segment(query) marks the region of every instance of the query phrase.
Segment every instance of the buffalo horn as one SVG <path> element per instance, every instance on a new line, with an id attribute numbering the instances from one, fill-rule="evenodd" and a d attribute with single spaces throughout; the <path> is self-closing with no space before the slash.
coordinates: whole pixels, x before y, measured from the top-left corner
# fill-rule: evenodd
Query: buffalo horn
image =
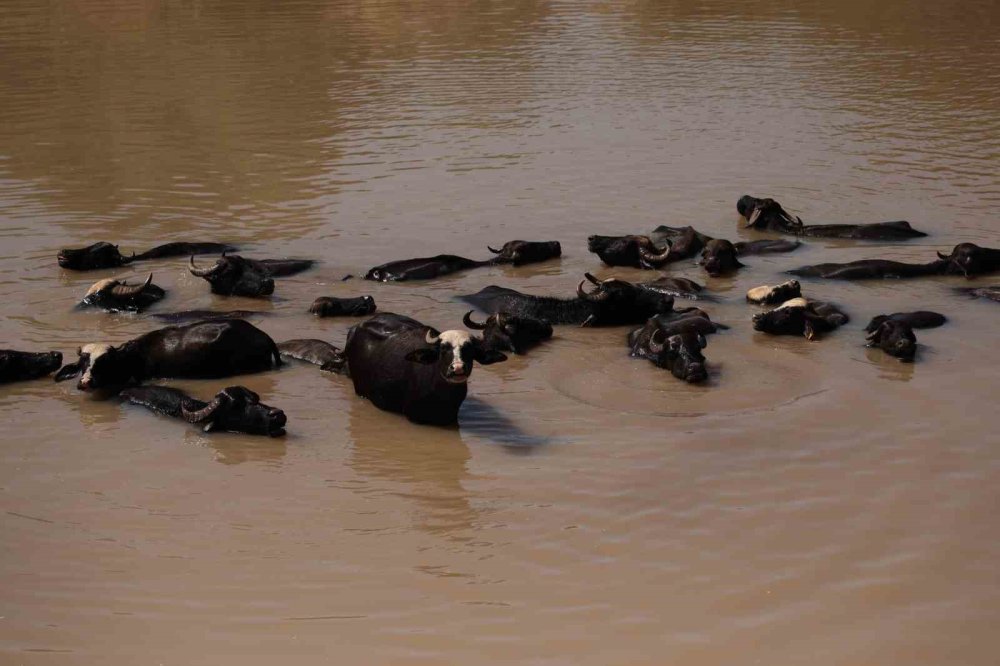
<path id="1" fill-rule="evenodd" d="M 474 322 L 471 317 L 473 311 L 470 311 L 465 314 L 463 318 L 463 322 L 466 327 L 475 330 L 483 330 L 486 328 L 486 324 L 482 324 Z"/>
<path id="2" fill-rule="evenodd" d="M 950 255 L 946 255 L 938 251 L 939 252 L 935 252 L 940 259 L 947 260 L 951 258 Z"/>
<path id="3" fill-rule="evenodd" d="M 671 248 L 669 244 L 665 250 L 661 253 L 657 254 L 649 251 L 647 248 L 647 244 L 646 244 L 641 244 L 638 251 L 641 259 L 646 262 L 651 264 L 660 263 L 666 260 L 670 254 Z M 649 247 L 656 248 L 651 241 L 648 244 Z"/>
<path id="4" fill-rule="evenodd" d="M 120 284 L 112 288 L 111 293 L 116 296 L 125 297 L 133 297 L 138 295 L 147 289 L 151 285 L 153 276 L 151 272 L 143 284 L 135 285 Z"/>
<path id="5" fill-rule="evenodd" d="M 755 207 L 753 212 L 748 219 L 746 227 L 752 227 L 755 223 L 759 217 L 762 211 L 761 206 Z"/>
<path id="6" fill-rule="evenodd" d="M 187 410 L 184 404 L 180 405 L 183 418 L 190 423 L 200 423 L 210 418 L 221 405 L 225 397 L 221 393 L 211 400 L 206 406 L 201 409 L 192 411 Z"/>
<path id="7" fill-rule="evenodd" d="M 657 342 L 657 334 L 663 334 L 663 330 L 658 328 L 657 328 L 650 337 L 648 344 L 650 351 L 655 354 L 658 354 L 662 352 L 664 348 L 664 344 L 661 342 Z"/>
<path id="8" fill-rule="evenodd" d="M 189 272 L 196 277 L 206 278 L 214 274 L 221 266 L 221 262 L 217 262 L 216 265 L 208 269 L 201 269 L 196 266 L 193 255 L 192 257 L 191 255 L 189 265 Z"/>
<path id="9" fill-rule="evenodd" d="M 428 343 L 426 344 L 434 345 L 438 343 L 440 339 L 440 336 L 436 336 L 432 335 L 430 328 L 427 332 L 424 340 Z"/>
<path id="10" fill-rule="evenodd" d="M 489 246 L 487 246 L 488 250 L 493 253 L 496 254 L 501 254 L 501 251 L 493 248 Z"/>

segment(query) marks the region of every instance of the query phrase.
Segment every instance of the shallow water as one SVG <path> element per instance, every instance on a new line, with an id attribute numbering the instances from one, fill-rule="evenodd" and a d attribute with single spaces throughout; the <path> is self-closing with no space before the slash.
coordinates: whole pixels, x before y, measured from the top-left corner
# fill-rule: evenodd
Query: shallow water
<path id="1" fill-rule="evenodd" d="M 710 382 L 693 387 L 625 354 L 625 329 L 557 328 L 556 339 L 526 356 L 475 371 L 458 429 L 418 428 L 355 397 L 347 381 L 301 364 L 235 380 L 171 382 L 202 397 L 227 384 L 244 383 L 289 415 L 289 435 L 280 440 L 214 435 L 45 380 L 0 388 L 0 417 L 7 433 L 0 468 L 0 662 L 29 664 L 96 663 L 270 664 L 285 656 L 297 663 L 368 663 L 993 664 L 1000 618 L 1000 440 L 993 425 L 998 387 L 997 304 L 954 296 L 964 278 L 855 283 L 804 281 L 806 294 L 842 304 L 853 321 L 821 342 L 754 334 L 742 293 L 796 265 L 881 256 L 919 261 L 962 240 L 1000 247 L 999 12 L 990 2 L 507 2 L 23 2 L 5 8 L 0 24 L 0 346 L 63 351 L 97 340 L 119 343 L 161 325 L 145 317 L 73 311 L 88 285 L 105 276 L 154 277 L 170 294 L 157 310 L 254 308 L 270 314 L 252 320 L 276 339 L 319 337 L 341 345 L 352 319 L 317 320 L 304 312 L 315 296 L 373 294 L 380 310 L 405 313 L 439 327 L 456 326 L 466 308 L 453 297 L 495 283 L 535 293 L 570 295 L 583 272 L 651 280 L 653 272 L 601 267 L 585 237 L 691 224 L 716 236 L 749 240 L 734 209 L 739 195 L 774 196 L 807 222 L 907 220 L 931 236 L 897 245 L 811 239 L 792 255 L 750 257 L 738 276 L 713 280 L 692 264 L 669 271 L 704 283 L 718 299 L 702 307 L 733 328 L 709 340 Z M 323 261 L 315 270 L 280 280 L 270 301 L 215 297 L 177 258 L 87 274 L 60 270 L 56 250 L 108 239 L 130 251 L 180 239 L 234 241 L 253 257 L 307 256 Z M 486 247 L 517 238 L 562 241 L 563 259 L 533 267 L 476 270 L 427 283 L 377 284 L 339 279 L 389 260 L 447 252 L 485 259 Z M 863 346 L 862 327 L 874 314 L 920 308 L 946 313 L 947 327 L 921 332 L 918 362 L 905 365 Z"/>

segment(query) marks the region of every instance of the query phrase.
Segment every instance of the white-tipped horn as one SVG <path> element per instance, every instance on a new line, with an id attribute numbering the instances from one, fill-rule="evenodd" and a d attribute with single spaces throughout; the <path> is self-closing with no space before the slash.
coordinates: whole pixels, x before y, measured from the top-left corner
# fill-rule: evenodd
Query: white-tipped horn
<path id="1" fill-rule="evenodd" d="M 428 344 L 433 345 L 437 344 L 440 340 L 440 336 L 436 336 L 432 335 L 432 333 L 429 328 L 426 334 L 425 340 Z"/>

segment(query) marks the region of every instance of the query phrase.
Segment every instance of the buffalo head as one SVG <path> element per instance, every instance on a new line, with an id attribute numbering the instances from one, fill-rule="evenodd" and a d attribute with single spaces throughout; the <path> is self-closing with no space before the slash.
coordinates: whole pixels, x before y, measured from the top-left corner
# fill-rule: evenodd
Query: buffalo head
<path id="1" fill-rule="evenodd" d="M 206 433 L 216 430 L 278 437 L 285 434 L 286 416 L 282 410 L 274 408 L 260 402 L 259 395 L 242 386 L 231 386 L 222 390 L 209 402 L 200 408 L 188 402 L 181 405 L 181 416 L 190 423 L 201 425 Z"/>
<path id="2" fill-rule="evenodd" d="M 867 346 L 880 348 L 887 353 L 905 361 L 912 361 L 916 352 L 916 337 L 910 324 L 900 320 L 885 319 L 872 331 L 866 335 Z"/>
<path id="3" fill-rule="evenodd" d="M 58 264 L 63 268 L 82 271 L 118 267 L 130 263 L 135 257 L 134 253 L 129 257 L 122 256 L 117 245 L 105 242 L 98 242 L 83 248 L 75 249 L 61 249 L 57 255 Z"/>
<path id="4" fill-rule="evenodd" d="M 405 360 L 426 365 L 435 364 L 442 379 L 453 384 L 462 384 L 468 381 L 473 368 L 473 361 L 487 365 L 507 360 L 507 356 L 499 352 L 485 348 L 482 339 L 475 337 L 464 331 L 449 330 L 436 335 L 429 329 L 424 340 L 428 346 L 419 348 L 407 354 Z"/>
<path id="5" fill-rule="evenodd" d="M 553 332 L 552 326 L 548 322 L 528 317 L 521 317 L 502 312 L 490 315 L 484 323 L 477 323 L 472 318 L 472 310 L 463 317 L 463 323 L 470 329 L 483 331 L 483 343 L 486 348 L 498 351 L 511 351 L 517 354 L 522 354 L 529 348 L 542 340 L 550 338 Z"/>
<path id="6" fill-rule="evenodd" d="M 775 229 L 793 230 L 800 229 L 803 225 L 801 219 L 786 212 L 778 202 L 769 198 L 759 199 L 745 194 L 737 201 L 737 209 L 740 215 L 747 220 L 747 227 L 762 229 L 770 228 Z"/>
<path id="7" fill-rule="evenodd" d="M 665 248 L 658 248 L 649 236 L 641 235 L 609 236 L 592 235 L 588 239 L 588 248 L 590 252 L 597 254 L 604 263 L 611 266 L 654 267 L 661 265 L 667 261 L 670 254 L 670 245 L 668 241 Z"/>
<path id="8" fill-rule="evenodd" d="M 955 246 L 949 256 L 939 252 L 937 254 L 940 259 L 948 262 L 946 272 L 953 274 L 963 274 L 968 278 L 978 274 L 1000 270 L 1000 250 L 980 247 L 972 243 L 962 243 Z"/>
<path id="9" fill-rule="evenodd" d="M 328 297 L 317 298 L 309 308 L 309 312 L 319 317 L 350 316 L 361 316 L 373 313 L 376 309 L 376 305 L 372 296 L 366 295 L 361 297 L 344 298 Z"/>
<path id="10" fill-rule="evenodd" d="M 498 250 L 488 246 L 489 251 L 498 256 L 494 259 L 494 263 L 509 263 L 516 266 L 539 262 L 561 256 L 561 244 L 557 241 L 539 242 L 517 240 L 506 243 Z"/>
<path id="11" fill-rule="evenodd" d="M 85 307 L 97 307 L 114 312 L 121 311 L 128 311 L 137 312 L 162 299 L 165 294 L 164 290 L 152 283 L 152 273 L 143 283 L 135 285 L 128 285 L 124 280 L 110 279 L 101 280 L 90 287 L 79 305 Z"/>
<path id="12" fill-rule="evenodd" d="M 261 297 L 271 295 L 274 290 L 274 283 L 268 270 L 256 262 L 237 255 L 228 256 L 224 254 L 216 261 L 215 265 L 207 269 L 196 266 L 192 255 L 189 270 L 191 274 L 209 281 L 213 293 L 224 295 L 231 295 L 253 297 Z"/>
<path id="13" fill-rule="evenodd" d="M 706 380 L 708 375 L 705 366 L 706 359 L 700 351 L 708 344 L 705 336 L 699 333 L 687 332 L 666 336 L 662 329 L 656 329 L 650 338 L 648 344 L 655 365 L 668 369 L 676 377 L 690 383 L 696 383 Z"/>
<path id="14" fill-rule="evenodd" d="M 63 366 L 55 376 L 55 381 L 60 382 L 81 375 L 77 385 L 78 390 L 88 391 L 125 386 L 132 380 L 133 374 L 121 350 L 112 346 L 101 344 L 89 344 L 77 349 L 78 362 Z"/>
<path id="15" fill-rule="evenodd" d="M 585 280 L 580 282 L 577 289 L 578 298 L 589 302 L 595 310 L 580 326 L 611 325 L 630 323 L 636 320 L 642 320 L 654 315 L 670 312 L 673 308 L 674 298 L 670 295 L 652 291 L 626 281 L 614 278 L 599 280 L 589 273 L 585 273 L 586 280 L 597 286 L 595 290 L 588 292 L 584 289 Z"/>
<path id="16" fill-rule="evenodd" d="M 743 265 L 737 258 L 737 251 L 734 245 L 730 241 L 722 239 L 713 239 L 706 244 L 702 251 L 701 258 L 699 262 L 710 276 L 717 277 L 734 272 Z"/>

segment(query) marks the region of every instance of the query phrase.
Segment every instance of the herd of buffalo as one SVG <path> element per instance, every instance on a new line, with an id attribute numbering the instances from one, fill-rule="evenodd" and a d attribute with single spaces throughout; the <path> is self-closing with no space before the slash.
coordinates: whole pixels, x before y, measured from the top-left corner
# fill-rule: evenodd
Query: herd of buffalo
<path id="1" fill-rule="evenodd" d="M 76 362 L 62 366 L 62 353 L 0 350 L 0 383 L 34 379 L 56 372 L 56 382 L 78 377 L 78 389 L 116 394 L 128 402 L 214 430 L 274 436 L 285 434 L 286 416 L 281 410 L 261 403 L 258 395 L 242 386 L 230 386 L 204 402 L 175 388 L 140 385 L 151 378 L 217 378 L 267 370 L 282 365 L 282 356 L 318 364 L 322 370 L 349 375 L 358 394 L 384 410 L 401 413 L 414 422 L 441 425 L 455 424 L 474 362 L 486 365 L 506 360 L 505 352 L 520 354 L 553 335 L 552 325 L 633 326 L 626 338 L 630 356 L 647 359 L 688 383 L 706 380 L 705 337 L 723 328 L 698 307 L 675 308 L 675 298 L 699 300 L 704 287 L 688 279 L 665 276 L 638 284 L 615 278 L 601 280 L 586 272 L 573 298 L 541 297 L 494 285 L 460 298 L 488 315 L 478 322 L 471 311 L 462 319 L 466 328 L 440 331 L 401 314 L 379 313 L 350 328 L 343 350 L 321 340 L 301 339 L 278 343 L 244 319 L 250 311 L 188 311 L 153 315 L 172 323 L 119 345 L 89 344 L 80 347 Z M 218 243 L 168 243 L 137 255 L 123 256 L 115 245 L 101 241 L 85 248 L 60 250 L 57 263 L 64 269 L 81 271 L 114 268 L 148 259 L 187 256 L 191 274 L 207 281 L 213 294 L 265 297 L 275 292 L 274 279 L 305 271 L 315 262 L 302 259 L 256 260 L 233 254 L 238 248 Z M 710 237 L 692 228 L 659 227 L 646 235 L 590 236 L 587 247 L 606 264 L 656 270 L 682 259 L 695 258 L 711 277 L 733 273 L 743 266 L 740 259 L 753 254 L 795 251 L 801 244 L 797 239 L 737 242 Z M 1000 271 L 1000 250 L 963 243 L 927 262 L 914 264 L 878 259 L 800 267 L 788 272 L 794 276 L 833 279 L 905 278 L 949 274 L 972 276 Z M 774 335 L 802 335 L 811 340 L 848 322 L 848 315 L 834 304 L 803 297 L 799 281 L 791 279 L 781 284 L 750 289 L 746 301 L 775 307 L 752 315 L 753 329 Z M 489 250 L 493 256 L 481 261 L 450 255 L 395 261 L 369 269 L 364 279 L 386 282 L 429 279 L 482 266 L 531 264 L 561 256 L 561 243 L 516 241 Z M 806 225 L 773 200 L 742 196 L 736 206 L 748 227 L 795 236 L 896 241 L 926 236 L 903 221 L 853 225 Z M 866 328 L 867 343 L 903 360 L 913 360 L 916 348 L 914 329 L 940 326 L 947 320 L 939 313 L 919 311 L 876 316 Z M 78 305 L 116 312 L 141 312 L 167 295 L 150 277 L 137 285 L 111 278 L 94 283 Z M 353 298 L 319 297 L 308 310 L 319 317 L 373 315 L 376 301 L 367 295 Z M 960 290 L 972 296 L 1000 301 L 1000 285 Z M 199 265 L 193 257 L 206 254 L 220 255 L 213 265 Z"/>

